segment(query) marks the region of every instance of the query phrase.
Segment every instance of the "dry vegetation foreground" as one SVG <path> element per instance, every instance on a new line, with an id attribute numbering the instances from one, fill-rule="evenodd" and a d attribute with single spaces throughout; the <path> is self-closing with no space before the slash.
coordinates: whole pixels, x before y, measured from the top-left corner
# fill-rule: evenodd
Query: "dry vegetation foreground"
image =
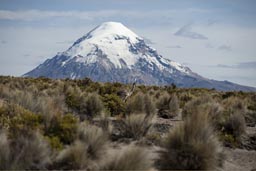
<path id="1" fill-rule="evenodd" d="M 205 89 L 184 89 L 178 88 L 173 85 L 163 87 L 138 85 L 138 86 L 115 83 L 102 83 L 94 82 L 89 79 L 77 80 L 55 80 L 44 78 L 20 78 L 0 76 L 0 170 L 221 170 L 256 170 L 256 93 L 236 92 L 222 92 Z"/>

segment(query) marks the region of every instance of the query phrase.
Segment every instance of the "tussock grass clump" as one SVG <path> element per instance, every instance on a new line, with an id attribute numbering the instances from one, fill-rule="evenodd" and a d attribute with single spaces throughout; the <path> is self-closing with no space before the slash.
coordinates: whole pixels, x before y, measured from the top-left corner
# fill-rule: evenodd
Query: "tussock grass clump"
<path id="1" fill-rule="evenodd" d="M 183 108 L 185 104 L 194 98 L 196 98 L 189 92 L 183 92 L 179 94 L 180 106 L 182 108 Z"/>
<path id="2" fill-rule="evenodd" d="M 47 142 L 42 135 L 38 132 L 30 132 L 32 133 L 27 133 L 27 135 L 24 134 L 10 140 L 10 156 L 9 160 L 10 160 L 9 164 L 10 164 L 7 169 L 15 170 L 18 169 L 26 169 L 31 170 L 42 169 L 46 169 L 47 167 L 50 163 L 50 156 L 51 154 L 49 146 Z"/>
<path id="3" fill-rule="evenodd" d="M 155 103 L 154 102 L 152 98 L 147 93 L 144 97 L 144 112 L 148 115 L 155 115 L 156 111 Z"/>
<path id="4" fill-rule="evenodd" d="M 82 92 L 79 87 L 75 86 L 75 87 L 68 86 L 66 92 L 66 96 L 65 101 L 69 108 L 80 115 L 82 120 L 86 118 L 88 119 L 92 119 L 95 116 L 99 115 L 104 108 L 103 103 L 100 98 L 100 96 L 96 93 L 82 93 Z"/>
<path id="5" fill-rule="evenodd" d="M 152 121 L 153 119 L 152 117 L 145 114 L 131 114 L 124 119 L 123 126 L 122 130 L 124 131 L 124 137 L 127 138 L 132 138 L 137 140 L 145 136 L 149 130 L 152 125 Z"/>
<path id="6" fill-rule="evenodd" d="M 223 102 L 223 106 L 228 110 L 231 112 L 239 111 L 239 113 L 240 111 L 243 115 L 246 111 L 247 106 L 246 106 L 245 102 L 237 97 L 232 97 L 234 96 L 230 97 L 224 100 Z"/>
<path id="7" fill-rule="evenodd" d="M 78 129 L 78 139 L 85 143 L 88 147 L 88 151 L 87 151 L 91 159 L 100 159 L 103 154 L 104 154 L 107 147 L 108 141 L 108 137 L 102 129 L 93 125 L 91 125 L 81 124 L 79 128 Z"/>
<path id="8" fill-rule="evenodd" d="M 179 101 L 176 95 L 174 94 L 170 96 L 169 94 L 163 94 L 165 95 L 161 96 L 157 103 L 158 113 L 159 116 L 165 118 L 172 118 L 176 116 L 177 116 L 180 111 L 179 105 Z"/>
<path id="9" fill-rule="evenodd" d="M 238 113 L 236 113 L 232 115 L 230 119 L 230 122 L 233 128 L 233 134 L 235 138 L 239 138 L 245 133 L 245 129 L 246 125 L 245 122 L 245 118 L 243 117 L 244 116 Z"/>
<path id="10" fill-rule="evenodd" d="M 120 151 L 116 151 L 111 154 L 112 155 L 108 157 L 105 162 L 101 167 L 101 170 L 150 170 L 152 167 L 152 161 L 150 158 L 150 153 L 143 148 L 142 147 L 138 147 L 131 145 Z"/>
<path id="11" fill-rule="evenodd" d="M 99 126 L 102 128 L 103 132 L 107 134 L 109 136 L 110 136 L 113 130 L 113 128 L 114 128 L 112 123 L 108 116 L 105 115 L 107 114 L 103 114 L 100 118 L 99 122 Z"/>
<path id="12" fill-rule="evenodd" d="M 9 141 L 7 137 L 6 132 L 4 130 L 0 130 L 0 170 L 4 170 L 9 169 L 10 161 L 10 150 Z"/>
<path id="13" fill-rule="evenodd" d="M 73 144 L 67 147 L 59 153 L 59 154 L 56 158 L 56 160 L 52 166 L 51 165 L 51 169 L 74 170 L 85 169 L 95 164 L 90 160 L 87 152 L 88 148 L 88 146 L 81 141 L 75 141 Z"/>
<path id="14" fill-rule="evenodd" d="M 84 113 L 87 117 L 92 118 L 96 116 L 100 115 L 104 108 L 103 103 L 100 98 L 98 94 L 94 93 L 92 93 L 87 96 L 86 97 L 83 103 L 82 104 L 83 108 L 84 106 Z"/>
<path id="15" fill-rule="evenodd" d="M 222 128 L 222 133 L 230 137 L 231 135 L 235 142 L 232 144 L 240 142 L 242 136 L 245 132 L 246 126 L 245 119 L 246 107 L 244 103 L 240 100 L 236 98 L 232 97 L 228 97 L 230 98 L 225 99 L 224 104 L 225 109 L 223 113 L 223 118 L 218 120 L 221 122 L 219 123 Z"/>
<path id="16" fill-rule="evenodd" d="M 95 126 L 81 124 L 79 128 L 78 129 L 78 136 L 76 141 L 72 144 L 60 152 L 56 159 L 53 166 L 51 167 L 54 169 L 66 169 L 70 170 L 77 169 L 92 169 L 97 170 L 98 164 L 97 164 L 102 158 L 107 149 L 108 141 L 107 137 L 101 129 Z"/>
<path id="17" fill-rule="evenodd" d="M 167 170 L 200 170 L 215 169 L 218 165 L 220 161 L 221 149 L 214 132 L 210 124 L 209 124 L 207 115 L 199 113 L 192 115 L 188 118 L 180 125 L 174 128 L 169 134 L 163 144 L 164 150 L 160 155 L 158 164 L 160 169 Z"/>
<path id="18" fill-rule="evenodd" d="M 245 133 L 246 124 L 245 123 L 245 118 L 239 113 L 233 113 L 235 114 L 231 114 L 224 123 L 224 131 L 225 133 L 233 135 L 233 136 L 236 141 L 240 141 L 241 136 Z"/>
<path id="19" fill-rule="evenodd" d="M 148 115 L 154 115 L 156 111 L 155 105 L 151 97 L 147 94 L 138 93 L 130 99 L 128 101 L 126 107 L 126 112 L 127 114 L 136 113 L 146 113 Z"/>
<path id="20" fill-rule="evenodd" d="M 33 91 L 25 90 L 27 89 L 21 90 L 15 89 L 11 89 L 7 87 L 4 88 L 2 93 L 1 94 L 2 98 L 3 98 L 16 104 L 18 104 L 24 108 L 31 111 L 35 113 L 46 115 L 49 114 L 53 114 L 53 113 L 66 111 L 66 108 L 64 104 L 64 97 L 59 95 L 55 95 L 54 97 L 51 97 L 44 93 L 39 94 L 39 93 L 35 86 L 32 87 Z"/>
<path id="21" fill-rule="evenodd" d="M 182 112 L 182 117 L 185 118 L 190 115 L 195 114 L 201 112 L 207 114 L 211 111 L 211 107 L 214 102 L 214 101 L 211 96 L 207 95 L 202 95 L 204 96 L 200 96 L 192 100 L 185 104 L 185 105 Z"/>

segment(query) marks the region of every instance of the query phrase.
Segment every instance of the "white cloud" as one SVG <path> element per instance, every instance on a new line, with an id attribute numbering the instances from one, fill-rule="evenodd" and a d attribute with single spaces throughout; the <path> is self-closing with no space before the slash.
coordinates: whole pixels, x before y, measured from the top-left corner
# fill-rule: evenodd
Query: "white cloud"
<path id="1" fill-rule="evenodd" d="M 217 48 L 220 50 L 229 51 L 233 50 L 232 49 L 230 45 L 222 45 Z"/>
<path id="2" fill-rule="evenodd" d="M 172 46 L 167 46 L 167 48 L 178 48 L 179 49 L 183 47 L 179 45 L 170 45 Z"/>
<path id="3" fill-rule="evenodd" d="M 88 12 L 70 11 L 50 11 L 32 10 L 20 10 L 16 11 L 4 10 L 0 10 L 0 19 L 5 20 L 16 20 L 33 21 L 38 20 L 55 17 L 74 17 L 82 19 L 90 20 L 91 18 L 91 17 Z"/>
<path id="4" fill-rule="evenodd" d="M 256 70 L 256 61 L 252 61 L 250 62 L 243 62 L 233 65 L 229 65 L 219 64 L 215 67 L 227 68 L 240 69 L 252 69 Z"/>
<path id="5" fill-rule="evenodd" d="M 192 27 L 190 26 L 193 24 L 189 24 L 185 25 L 178 30 L 178 31 L 173 34 L 176 36 L 180 36 L 189 38 L 194 39 L 199 39 L 204 40 L 208 39 L 207 37 L 202 34 L 192 31 Z"/>

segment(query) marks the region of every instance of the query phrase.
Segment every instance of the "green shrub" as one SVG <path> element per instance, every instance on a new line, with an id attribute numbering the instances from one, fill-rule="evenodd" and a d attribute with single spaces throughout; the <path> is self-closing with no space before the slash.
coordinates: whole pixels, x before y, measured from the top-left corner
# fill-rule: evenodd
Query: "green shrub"
<path id="1" fill-rule="evenodd" d="M 107 94 L 116 94 L 118 90 L 118 87 L 122 86 L 118 83 L 110 83 L 106 82 L 108 83 L 104 83 L 104 85 L 100 86 L 99 90 L 99 94 L 103 96 Z"/>
<path id="2" fill-rule="evenodd" d="M 118 115 L 123 114 L 125 110 L 125 106 L 124 103 L 120 97 L 115 94 L 107 94 L 103 96 L 103 100 L 105 108 L 110 112 L 112 116 L 114 116 Z"/>
<path id="3" fill-rule="evenodd" d="M 221 154 L 220 147 L 214 132 L 208 121 L 207 115 L 198 113 L 199 114 L 194 114 L 187 118 L 186 119 L 183 124 L 176 126 L 169 134 L 163 144 L 164 150 L 160 155 L 158 165 L 161 170 L 197 170 L 216 169 L 216 168 L 221 160 L 220 158 Z"/>
<path id="4" fill-rule="evenodd" d="M 0 121 L 1 119 L 0 127 L 8 129 L 9 132 L 11 137 L 19 136 L 20 134 L 25 133 L 30 130 L 32 130 L 39 129 L 42 123 L 42 119 L 41 115 L 35 114 L 29 111 L 18 105 L 13 104 L 9 104 L 7 103 L 0 108 Z"/>
<path id="5" fill-rule="evenodd" d="M 232 134 L 222 133 L 220 133 L 219 136 L 219 140 L 222 141 L 224 146 L 229 147 L 234 147 L 232 148 L 236 147 L 234 148 L 238 147 L 238 142 L 237 142 Z"/>
<path id="6" fill-rule="evenodd" d="M 63 145 L 59 138 L 60 137 L 54 136 L 50 137 L 46 136 L 46 138 L 51 148 L 58 151 L 63 149 Z"/>
<path id="7" fill-rule="evenodd" d="M 66 103 L 68 107 L 74 110 L 79 111 L 80 109 L 80 105 L 81 103 L 80 104 L 81 97 L 80 99 L 81 94 L 80 91 L 74 91 L 77 89 L 68 88 L 66 95 L 65 103 Z"/>
<path id="8" fill-rule="evenodd" d="M 115 151 L 111 156 L 107 157 L 105 163 L 102 165 L 100 170 L 151 170 L 152 168 L 152 161 L 150 158 L 150 153 L 143 148 L 130 145 L 120 152 L 121 151 Z"/>
<path id="9" fill-rule="evenodd" d="M 77 133 L 78 120 L 74 115 L 70 114 L 65 114 L 67 115 L 55 115 L 51 121 L 50 125 L 49 126 L 45 131 L 45 135 L 49 136 L 50 137 L 58 137 L 62 144 L 69 144 L 74 141 L 75 138 Z"/>

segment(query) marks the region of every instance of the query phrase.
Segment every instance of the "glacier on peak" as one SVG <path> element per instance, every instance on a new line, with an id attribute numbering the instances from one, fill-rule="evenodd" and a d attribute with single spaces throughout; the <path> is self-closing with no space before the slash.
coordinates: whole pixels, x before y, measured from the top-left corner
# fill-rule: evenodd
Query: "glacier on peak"
<path id="1" fill-rule="evenodd" d="M 70 59 L 75 58 L 75 61 L 80 63 L 87 64 L 96 63 L 98 59 L 96 52 L 99 50 L 105 55 L 116 68 L 121 68 L 125 65 L 127 68 L 131 69 L 138 61 L 138 60 L 143 58 L 153 65 L 155 65 L 161 70 L 166 68 L 161 64 L 163 63 L 167 65 L 173 65 L 175 69 L 176 69 L 186 74 L 189 74 L 189 70 L 185 70 L 182 65 L 170 60 L 165 59 L 161 57 L 157 54 L 156 50 L 145 44 L 144 40 L 139 36 L 122 24 L 118 22 L 104 22 L 76 41 L 68 50 L 64 52 Z M 148 51 L 151 53 L 144 53 L 140 48 L 145 48 L 143 49 Z M 62 63 L 65 65 L 67 62 Z"/>

